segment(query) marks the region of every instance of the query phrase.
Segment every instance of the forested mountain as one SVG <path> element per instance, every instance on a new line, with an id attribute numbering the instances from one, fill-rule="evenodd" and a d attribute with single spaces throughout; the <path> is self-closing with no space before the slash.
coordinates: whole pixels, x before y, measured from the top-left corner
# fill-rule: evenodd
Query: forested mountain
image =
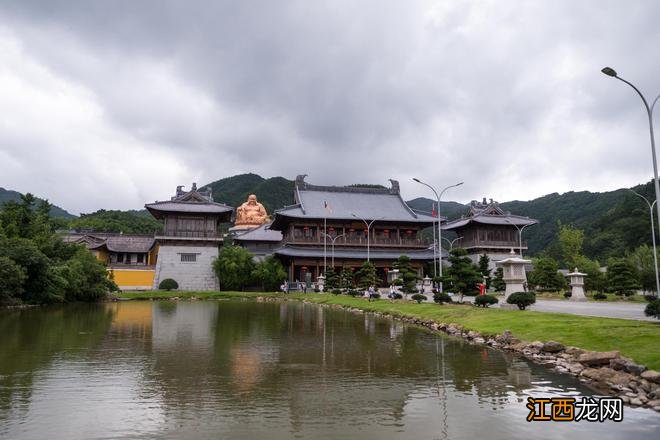
<path id="1" fill-rule="evenodd" d="M 109 232 L 131 234 L 149 234 L 162 231 L 162 223 L 154 218 L 148 211 L 144 210 L 136 211 L 137 210 L 121 211 L 113 210 L 107 211 L 103 209 L 93 213 L 83 214 L 78 218 L 71 219 L 68 223 L 68 228 L 73 230 L 84 231 Z"/>
<path id="2" fill-rule="evenodd" d="M 499 204 L 503 209 L 514 214 L 532 217 L 539 220 L 539 224 L 526 228 L 523 233 L 523 239 L 528 241 L 529 255 L 537 255 L 544 250 L 551 255 L 558 253 L 557 235 L 560 224 L 571 225 L 585 231 L 584 250 L 586 256 L 597 259 L 604 264 L 607 258 L 622 256 L 642 244 L 651 244 L 650 216 L 647 204 L 640 198 L 627 189 L 620 189 L 614 191 L 598 193 L 585 191 L 560 194 L 554 193 L 528 201 L 512 201 Z M 441 215 L 454 219 L 468 212 L 468 205 L 463 205 L 453 202 L 441 202 Z M 630 188 L 651 201 L 655 199 L 652 182 Z M 421 198 L 408 202 L 417 209 L 429 210 L 431 203 L 430 199 Z"/>
<path id="3" fill-rule="evenodd" d="M 21 193 L 12 190 L 8 190 L 0 187 L 0 209 L 7 201 L 12 201 L 21 202 Z M 51 218 L 73 218 L 74 216 L 65 210 L 57 206 L 52 205 L 51 210 Z M 43 199 L 37 198 L 35 205 L 36 207 Z"/>
<path id="4" fill-rule="evenodd" d="M 236 207 L 245 202 L 249 194 L 255 194 L 260 201 L 271 215 L 274 210 L 294 203 L 293 195 L 294 185 L 294 181 L 279 177 L 274 177 L 266 179 L 256 174 L 248 173 L 221 179 L 203 186 L 212 188 L 214 201 L 225 203 L 231 206 Z"/>

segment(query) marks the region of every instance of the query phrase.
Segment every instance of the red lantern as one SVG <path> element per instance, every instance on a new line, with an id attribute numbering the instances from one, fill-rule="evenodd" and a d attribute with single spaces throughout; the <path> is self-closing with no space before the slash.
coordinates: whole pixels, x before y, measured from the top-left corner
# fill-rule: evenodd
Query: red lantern
<path id="1" fill-rule="evenodd" d="M 308 229 L 309 231 L 309 227 L 308 226 L 304 226 L 303 230 L 307 231 Z"/>
<path id="2" fill-rule="evenodd" d="M 306 271 L 308 270 L 307 266 L 302 266 L 301 269 L 302 271 Z"/>
<path id="3" fill-rule="evenodd" d="M 389 268 L 385 267 L 384 270 L 384 272 L 389 272 Z"/>
<path id="4" fill-rule="evenodd" d="M 409 235 L 413 234 L 412 233 L 412 230 L 406 230 L 406 234 Z"/>
<path id="5" fill-rule="evenodd" d="M 350 232 L 355 232 L 355 229 L 354 228 L 350 228 L 349 231 Z"/>
<path id="6" fill-rule="evenodd" d="M 331 233 L 333 233 L 335 230 L 335 228 L 333 227 L 331 227 L 327 230 Z"/>

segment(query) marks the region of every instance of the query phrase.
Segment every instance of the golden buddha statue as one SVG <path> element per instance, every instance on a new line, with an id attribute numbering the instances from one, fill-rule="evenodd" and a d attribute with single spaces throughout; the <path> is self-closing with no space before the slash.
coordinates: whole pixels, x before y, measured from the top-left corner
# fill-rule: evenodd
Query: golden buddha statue
<path id="1" fill-rule="evenodd" d="M 259 226 L 267 222 L 269 219 L 268 215 L 263 205 L 257 201 L 256 195 L 250 194 L 246 202 L 245 202 L 237 208 L 236 212 L 235 227 L 240 228 L 251 228 Z"/>

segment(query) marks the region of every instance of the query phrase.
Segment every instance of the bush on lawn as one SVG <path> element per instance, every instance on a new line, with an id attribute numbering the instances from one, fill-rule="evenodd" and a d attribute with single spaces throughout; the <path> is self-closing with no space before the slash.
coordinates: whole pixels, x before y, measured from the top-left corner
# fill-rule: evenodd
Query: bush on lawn
<path id="1" fill-rule="evenodd" d="M 476 297 L 475 300 L 475 305 L 480 306 L 485 308 L 489 306 L 490 305 L 498 303 L 498 299 L 495 296 L 486 294 L 485 295 L 481 295 Z"/>
<path id="2" fill-rule="evenodd" d="M 339 289 L 333 289 L 332 288 L 331 293 L 335 295 L 339 295 L 343 292 Z"/>
<path id="3" fill-rule="evenodd" d="M 159 285 L 159 289 L 169 291 L 178 289 L 178 284 L 175 280 L 170 278 L 165 278 Z"/>
<path id="4" fill-rule="evenodd" d="M 411 299 L 417 302 L 418 304 L 427 299 L 428 298 L 424 295 L 417 293 L 418 294 L 413 294 L 411 297 Z"/>
<path id="5" fill-rule="evenodd" d="M 593 294 L 593 299 L 598 300 L 603 300 L 607 299 L 607 295 L 605 293 L 599 292 L 597 292 Z"/>
<path id="6" fill-rule="evenodd" d="M 645 315 L 659 319 L 660 319 L 660 299 L 655 299 L 655 300 L 648 303 L 645 309 Z"/>
<path id="7" fill-rule="evenodd" d="M 444 293 L 434 293 L 433 298 L 434 302 L 435 302 L 439 304 L 444 303 L 451 303 L 452 301 L 451 297 L 448 294 Z"/>
<path id="8" fill-rule="evenodd" d="M 520 310 L 524 310 L 530 305 L 534 304 L 536 299 L 534 293 L 524 292 L 517 292 L 510 295 L 507 299 L 507 303 L 517 305 Z"/>

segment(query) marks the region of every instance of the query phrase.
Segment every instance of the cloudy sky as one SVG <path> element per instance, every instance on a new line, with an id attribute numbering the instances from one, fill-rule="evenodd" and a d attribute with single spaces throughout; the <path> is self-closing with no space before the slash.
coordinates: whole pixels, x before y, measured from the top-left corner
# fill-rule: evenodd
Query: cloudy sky
<path id="1" fill-rule="evenodd" d="M 462 203 L 485 195 L 501 201 L 534 198 L 548 193 L 575 190 L 603 191 L 644 182 L 652 177 L 647 119 L 640 98 L 626 85 L 599 72 L 609 64 L 653 98 L 660 90 L 660 2 L 651 1 L 370 1 L 161 1 L 0 1 L 0 186 L 45 197 L 74 213 L 106 209 L 140 208 L 144 203 L 169 197 L 177 184 L 203 183 L 250 171 L 266 177 L 308 174 L 308 181 L 321 184 L 384 183 L 390 178 L 400 179 L 404 197 L 429 196 L 429 191 L 410 180 L 415 176 L 441 187 L 463 180 L 466 184 L 447 196 Z"/>

